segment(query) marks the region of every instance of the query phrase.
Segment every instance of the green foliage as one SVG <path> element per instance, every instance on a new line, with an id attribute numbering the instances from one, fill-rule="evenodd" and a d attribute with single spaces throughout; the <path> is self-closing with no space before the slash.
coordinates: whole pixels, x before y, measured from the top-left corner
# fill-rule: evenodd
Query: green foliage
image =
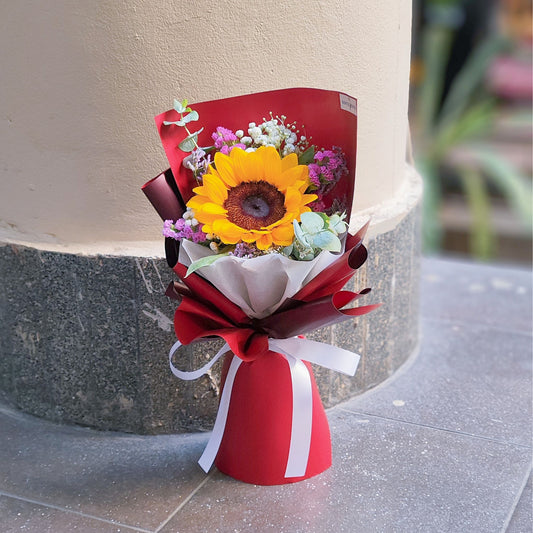
<path id="1" fill-rule="evenodd" d="M 199 259 L 195 261 L 189 266 L 185 277 L 189 276 L 191 274 L 200 268 L 210 265 L 222 257 L 228 256 L 229 254 L 227 251 L 226 253 L 222 253 L 214 255 L 209 255 Z"/>
<path id="2" fill-rule="evenodd" d="M 298 260 L 311 260 L 322 251 L 341 252 L 342 246 L 339 236 L 347 230 L 347 224 L 344 222 L 345 214 L 341 215 L 335 214 L 329 217 L 323 213 L 306 212 L 301 214 L 301 222 L 293 221 L 295 237 L 293 245 L 286 253 L 291 254 Z"/>
<path id="3" fill-rule="evenodd" d="M 507 48 L 507 42 L 499 37 L 489 37 L 471 53 L 462 69 L 456 76 L 441 106 L 445 73 L 455 29 L 453 25 L 446 23 L 445 9 L 456 9 L 457 1 L 441 2 L 430 2 L 432 6 L 438 5 L 440 15 L 427 25 L 422 36 L 423 61 L 425 68 L 425 78 L 419 92 L 416 113 L 416 144 L 420 155 L 416 162 L 425 182 L 425 189 L 423 209 L 423 237 L 425 250 L 429 252 L 439 250 L 442 234 L 439 219 L 439 213 L 442 200 L 442 166 L 451 150 L 458 145 L 468 143 L 470 147 L 469 153 L 474 159 L 475 167 L 462 164 L 455 171 L 461 183 L 466 200 L 472 215 L 471 240 L 471 249 L 474 256 L 480 259 L 489 259 L 494 249 L 494 236 L 491 228 L 489 182 L 495 185 L 527 225 L 531 224 L 533 196 L 527 177 L 522 175 L 507 161 L 486 149 L 472 143 L 480 140 L 494 125 L 496 102 L 482 91 L 488 68 L 495 57 Z"/>
<path id="4" fill-rule="evenodd" d="M 182 141 L 178 145 L 181 150 L 185 152 L 192 152 L 198 146 L 197 142 L 199 133 L 204 130 L 203 126 L 201 129 L 195 132 L 190 134 Z"/>
<path id="5" fill-rule="evenodd" d="M 301 165 L 307 165 L 314 162 L 315 149 L 314 145 L 311 145 L 302 153 L 298 156 L 298 163 Z"/>
<path id="6" fill-rule="evenodd" d="M 199 120 L 199 116 L 198 112 L 193 110 L 187 105 L 188 101 L 185 99 L 181 101 L 174 99 L 173 104 L 174 110 L 179 113 L 181 118 L 176 121 L 163 121 L 164 126 L 175 125 L 179 127 L 184 127 L 187 133 L 187 137 L 180 142 L 178 146 L 183 152 L 191 152 L 197 148 L 199 148 L 197 142 L 199 133 L 203 131 L 204 127 L 195 132 L 192 132 L 188 129 L 187 124 Z"/>

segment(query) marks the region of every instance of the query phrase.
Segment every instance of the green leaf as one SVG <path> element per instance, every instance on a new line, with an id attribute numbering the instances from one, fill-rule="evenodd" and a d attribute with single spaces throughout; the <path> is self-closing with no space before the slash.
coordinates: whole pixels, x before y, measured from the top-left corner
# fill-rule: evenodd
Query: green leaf
<path id="1" fill-rule="evenodd" d="M 199 115 L 197 111 L 191 111 L 191 112 L 184 116 L 180 122 L 182 122 L 182 125 L 186 125 L 185 124 L 193 121 L 197 121 L 199 119 Z"/>
<path id="2" fill-rule="evenodd" d="M 294 220 L 293 221 L 293 225 L 295 236 L 298 242 L 300 242 L 304 247 L 308 247 L 310 243 L 296 219 Z"/>
<path id="3" fill-rule="evenodd" d="M 431 134 L 436 120 L 437 112 L 443 91 L 445 71 L 447 66 L 454 32 L 447 28 L 430 25 L 422 32 L 422 45 L 423 63 L 426 70 L 423 83 L 420 90 L 417 114 L 419 125 L 420 137 L 423 138 L 427 135 Z"/>
<path id="4" fill-rule="evenodd" d="M 197 144 L 198 134 L 205 128 L 201 128 L 201 129 L 189 135 L 182 141 L 178 145 L 181 150 L 185 152 L 192 152 L 196 148 Z"/>
<path id="5" fill-rule="evenodd" d="M 481 173 L 478 169 L 467 167 L 460 167 L 458 171 L 470 210 L 472 216 L 472 220 L 470 228 L 470 249 L 473 256 L 481 260 L 487 260 L 492 257 L 495 246 L 495 239 L 491 224 L 490 197 L 486 183 Z"/>
<path id="6" fill-rule="evenodd" d="M 443 235 L 443 230 L 440 222 L 439 215 L 442 198 L 442 186 L 437 166 L 438 162 L 431 158 L 424 157 L 417 160 L 417 166 L 424 181 L 424 191 L 422 207 L 422 232 L 424 251 L 427 253 L 435 253 L 441 246 Z"/>
<path id="7" fill-rule="evenodd" d="M 334 234 L 327 230 L 323 230 L 325 231 L 321 231 L 313 237 L 313 243 L 315 247 L 324 250 L 335 252 L 341 251 L 341 243 L 338 237 Z"/>
<path id="8" fill-rule="evenodd" d="M 313 162 L 314 159 L 315 149 L 314 145 L 310 145 L 304 152 L 298 156 L 298 163 L 301 165 L 307 165 Z"/>
<path id="9" fill-rule="evenodd" d="M 324 229 L 325 223 L 324 219 L 317 213 L 310 212 L 306 212 L 301 214 L 301 223 L 303 228 L 307 233 L 314 234 Z"/>
<path id="10" fill-rule="evenodd" d="M 472 105 L 464 114 L 455 121 L 450 123 L 446 123 L 439 127 L 434 139 L 432 147 L 432 155 L 438 159 L 442 158 L 450 148 L 459 143 L 467 141 L 486 133 L 490 128 L 494 119 L 494 115 L 495 105 L 493 100 L 487 98 L 476 104 Z"/>
<path id="11" fill-rule="evenodd" d="M 530 180 L 526 176 L 522 174 L 507 161 L 496 153 L 485 148 L 473 149 L 473 152 L 487 176 L 499 189 L 509 202 L 515 211 L 522 219 L 526 227 L 531 230 L 531 226 L 533 215 L 533 194 Z"/>
<path id="12" fill-rule="evenodd" d="M 201 258 L 195 261 L 189 266 L 185 277 L 186 277 L 200 268 L 210 265 L 222 257 L 230 255 L 228 253 L 220 253 L 222 254 L 211 255 Z"/>
<path id="13" fill-rule="evenodd" d="M 347 228 L 346 222 L 344 222 L 345 214 L 341 216 L 337 214 L 333 214 L 329 219 L 329 229 L 336 234 L 341 234 L 345 232 Z"/>
<path id="14" fill-rule="evenodd" d="M 181 114 L 182 114 L 191 110 L 187 107 L 187 103 L 188 103 L 186 99 L 182 100 L 181 102 L 174 98 L 173 105 L 174 110 Z"/>
<path id="15" fill-rule="evenodd" d="M 444 103 L 440 114 L 442 123 L 450 123 L 456 120 L 467 109 L 473 98 L 477 98 L 479 90 L 485 82 L 487 71 L 494 58 L 505 49 L 507 45 L 507 41 L 500 37 L 489 37 L 485 41 L 475 48 L 460 71 L 454 79 Z"/>

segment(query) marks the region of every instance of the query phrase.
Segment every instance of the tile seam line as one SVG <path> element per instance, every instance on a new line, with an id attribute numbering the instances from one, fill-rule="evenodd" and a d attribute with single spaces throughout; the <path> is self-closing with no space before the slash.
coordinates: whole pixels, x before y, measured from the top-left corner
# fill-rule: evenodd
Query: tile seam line
<path id="1" fill-rule="evenodd" d="M 515 500 L 509 512 L 506 520 L 501 530 L 501 533 L 505 533 L 508 529 L 513 517 L 516 510 L 522 497 L 532 471 L 533 464 L 530 462 L 529 469 L 525 476 L 521 489 L 517 493 Z"/>
<path id="2" fill-rule="evenodd" d="M 432 317 L 424 316 L 421 312 L 420 317 L 422 322 L 441 323 L 445 324 L 479 328 L 482 329 L 488 329 L 509 334 L 514 334 L 528 337 L 532 337 L 533 333 L 526 330 L 510 329 L 496 326 L 492 324 L 480 322 L 460 320 L 446 317 Z"/>
<path id="3" fill-rule="evenodd" d="M 338 407 L 338 410 L 352 414 L 366 416 L 379 419 L 401 423 L 424 428 L 451 433 L 459 435 L 483 440 L 493 442 L 499 444 L 513 446 L 525 449 L 526 450 L 531 450 L 533 446 L 512 442 L 508 442 L 493 438 L 445 428 L 403 420 L 395 418 L 372 414 L 367 412 L 351 410 L 343 407 Z"/>
<path id="4" fill-rule="evenodd" d="M 216 470 L 214 468 L 199 484 L 177 507 L 174 511 L 170 513 L 168 517 L 154 530 L 154 533 L 157 533 L 161 531 L 176 515 L 194 496 L 213 476 Z"/>
<path id="5" fill-rule="evenodd" d="M 142 528 L 116 521 L 114 521 L 97 516 L 70 509 L 53 504 L 17 495 L 0 490 L 0 496 L 18 500 L 48 508 L 64 512 L 110 524 L 116 526 L 125 527 L 141 533 L 154 533 L 154 530 L 150 530 Z"/>

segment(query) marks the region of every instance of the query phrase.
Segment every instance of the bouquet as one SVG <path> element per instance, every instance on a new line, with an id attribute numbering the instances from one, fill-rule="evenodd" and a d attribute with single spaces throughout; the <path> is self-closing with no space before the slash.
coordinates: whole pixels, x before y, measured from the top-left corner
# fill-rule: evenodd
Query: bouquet
<path id="1" fill-rule="evenodd" d="M 294 482 L 316 475 L 331 466 L 331 444 L 328 424 L 309 362 L 353 376 L 360 356 L 349 351 L 305 339 L 304 333 L 370 312 L 378 305 L 346 307 L 371 289 L 354 292 L 341 290 L 368 256 L 362 242 L 367 226 L 353 235 L 347 233 L 354 187 L 356 139 L 356 100 L 342 93 L 312 89 L 288 89 L 189 105 L 187 101 L 174 100 L 174 109 L 155 118 L 171 168 L 144 185 L 143 190 L 164 221 L 163 230 L 167 260 L 179 279 L 171 283 L 166 294 L 178 302 L 174 320 L 178 340 L 169 353 L 170 370 L 181 379 L 195 379 L 208 371 L 223 355 L 221 399 L 212 435 L 199 463 L 207 472 L 213 463 L 223 472 L 246 482 L 268 485 Z M 225 339 L 225 346 L 201 369 L 191 372 L 178 371 L 172 359 L 182 345 L 215 336 Z"/>

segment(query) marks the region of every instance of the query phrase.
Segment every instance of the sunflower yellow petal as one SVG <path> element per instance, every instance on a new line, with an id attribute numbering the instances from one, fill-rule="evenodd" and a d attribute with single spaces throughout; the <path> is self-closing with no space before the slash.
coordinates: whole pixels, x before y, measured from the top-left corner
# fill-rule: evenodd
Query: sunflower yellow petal
<path id="1" fill-rule="evenodd" d="M 214 221 L 212 225 L 213 233 L 217 235 L 224 243 L 229 244 L 235 244 L 240 241 L 243 233 L 243 229 L 225 219 L 219 219 Z"/>
<path id="2" fill-rule="evenodd" d="M 269 248 L 272 244 L 273 240 L 272 237 L 273 236 L 269 233 L 261 235 L 260 235 L 256 242 L 256 244 L 257 248 L 261 250 L 265 250 Z"/>
<path id="3" fill-rule="evenodd" d="M 285 193 L 285 202 L 284 204 L 287 211 L 291 213 L 299 210 L 300 206 L 304 205 L 302 201 L 302 194 L 297 189 L 293 188 L 289 188 Z"/>
<path id="4" fill-rule="evenodd" d="M 302 196 L 303 204 L 306 205 L 318 199 L 318 196 L 315 194 L 305 194 Z"/>
<path id="5" fill-rule="evenodd" d="M 298 157 L 295 153 L 291 153 L 283 158 L 281 162 L 282 172 L 283 172 L 289 169 L 298 165 Z"/>
<path id="6" fill-rule="evenodd" d="M 210 214 L 214 214 L 225 215 L 228 211 L 221 206 L 221 205 L 211 202 L 207 202 L 202 205 L 201 210 L 202 212 Z"/>
<path id="7" fill-rule="evenodd" d="M 201 208 L 205 203 L 209 202 L 208 198 L 204 196 L 197 195 L 195 196 L 194 196 L 188 201 L 186 205 L 192 209 L 196 210 Z M 197 187 L 197 188 L 193 190 L 200 189 L 200 187 Z"/>
<path id="8" fill-rule="evenodd" d="M 239 182 L 246 182 L 259 181 L 265 179 L 265 172 L 262 158 L 255 152 L 246 152 L 239 148 L 235 148 L 231 151 L 230 155 L 234 165 L 235 174 L 239 176 Z M 261 148 L 258 150 L 260 155 Z"/>
<path id="9" fill-rule="evenodd" d="M 282 218 L 275 222 L 269 225 L 264 227 L 265 230 L 269 230 L 270 231 L 274 228 L 282 225 L 291 224 L 295 217 L 297 213 L 293 212 L 287 212 Z"/>
<path id="10" fill-rule="evenodd" d="M 294 231 L 292 223 L 281 225 L 273 229 L 271 233 L 273 240 L 274 244 L 282 246 L 289 246 L 293 242 L 294 238 Z"/>
<path id="11" fill-rule="evenodd" d="M 198 187 L 202 189 L 202 193 L 198 192 L 197 194 L 203 194 L 209 197 L 212 202 L 220 204 L 223 204 L 227 197 L 227 188 L 219 177 L 209 173 L 208 173 L 203 176 L 203 187 Z"/>
<path id="12" fill-rule="evenodd" d="M 186 205 L 194 209 L 197 220 L 204 225 L 204 231 L 218 236 L 223 243 L 234 244 L 239 242 L 256 243 L 259 249 L 266 250 L 273 244 L 287 246 L 294 240 L 293 219 L 300 220 L 301 213 L 311 210 L 305 205 L 316 199 L 316 195 L 306 195 L 305 192 L 310 184 L 307 165 L 299 165 L 296 153 L 282 158 L 274 147 L 260 147 L 254 152 L 246 152 L 239 148 L 235 148 L 227 155 L 220 153 L 215 154 L 214 162 L 204 176 L 202 185 L 192 190 L 195 194 Z M 244 202 L 255 195 L 272 206 L 270 213 L 275 216 L 266 219 L 271 223 L 266 226 L 260 226 L 262 218 L 254 217 Z M 258 220 L 255 226 L 253 219 Z"/>
<path id="13" fill-rule="evenodd" d="M 293 186 L 299 182 L 306 182 L 306 189 L 309 184 L 308 173 L 308 167 L 304 165 L 298 165 L 287 170 L 282 173 L 279 179 L 281 184 L 285 187 Z"/>
<path id="14" fill-rule="evenodd" d="M 200 223 L 204 224 L 204 230 L 203 228 L 204 233 L 214 233 L 205 227 L 206 224 L 212 224 L 216 220 L 225 219 L 225 215 L 218 214 L 206 213 L 202 211 L 195 211 L 195 217 Z"/>
<path id="15" fill-rule="evenodd" d="M 234 164 L 231 157 L 220 152 L 217 152 L 214 157 L 214 161 L 218 174 L 220 178 L 224 183 L 228 187 L 232 187 L 237 186 L 240 180 L 238 176 L 234 171 Z"/>
<path id="16" fill-rule="evenodd" d="M 257 157 L 262 159 L 264 170 L 264 179 L 278 188 L 283 184 L 279 181 L 282 174 L 282 167 L 280 155 L 274 147 L 269 146 L 267 147 L 261 147 L 256 151 Z"/>

